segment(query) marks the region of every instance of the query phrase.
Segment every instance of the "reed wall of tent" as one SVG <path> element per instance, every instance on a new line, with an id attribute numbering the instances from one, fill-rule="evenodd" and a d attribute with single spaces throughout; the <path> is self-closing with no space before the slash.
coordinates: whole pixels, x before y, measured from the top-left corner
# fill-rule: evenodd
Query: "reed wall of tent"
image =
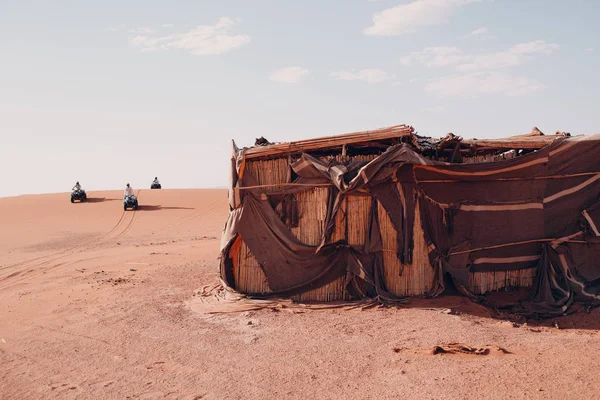
<path id="1" fill-rule="evenodd" d="M 429 260 L 417 202 L 413 229 L 414 237 L 414 246 L 412 264 L 402 264 L 398 257 L 396 232 L 387 213 L 379 203 L 378 214 L 384 249 L 384 285 L 389 292 L 398 296 L 417 296 L 426 295 L 433 286 L 434 270 Z M 308 187 L 294 194 L 297 203 L 297 223 L 290 229 L 301 242 L 315 246 L 319 245 L 323 233 L 326 216 L 328 193 L 327 187 Z M 340 210 L 337 214 L 335 229 L 330 239 L 331 242 L 344 239 L 351 245 L 360 248 L 365 244 L 372 204 L 371 197 L 365 193 L 354 193 L 345 198 Z M 238 237 L 230 249 L 229 256 L 232 261 L 235 289 L 241 292 L 251 294 L 265 294 L 271 291 L 266 276 L 258 263 L 242 239 Z M 289 156 L 248 159 L 244 162 L 244 170 L 250 173 L 267 194 L 282 184 L 289 184 L 291 177 L 291 163 L 295 159 Z M 468 290 L 477 295 L 508 288 L 532 286 L 535 274 L 535 268 L 510 271 L 476 272 L 470 273 Z M 319 288 L 291 297 L 297 301 L 325 301 L 346 300 L 350 298 L 344 285 L 344 277 L 341 276 L 336 280 Z M 515 157 L 516 151 L 505 151 L 500 153 L 462 157 L 461 162 L 472 163 L 495 161 Z M 355 160 L 370 161 L 383 151 L 376 154 L 366 154 L 348 155 L 343 153 L 317 156 L 323 160 L 343 163 Z"/>

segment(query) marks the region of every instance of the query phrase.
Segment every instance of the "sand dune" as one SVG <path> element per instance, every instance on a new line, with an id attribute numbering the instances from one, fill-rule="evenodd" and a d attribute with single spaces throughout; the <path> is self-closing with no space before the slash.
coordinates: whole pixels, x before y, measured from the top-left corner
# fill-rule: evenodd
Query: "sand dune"
<path id="1" fill-rule="evenodd" d="M 0 198 L 0 398 L 146 399 L 381 398 L 464 398 L 474 396 L 490 398 L 597 398 L 600 388 L 595 374 L 598 369 L 600 316 L 597 310 L 539 324 L 514 324 L 487 317 L 486 312 L 463 298 L 450 296 L 432 301 L 414 301 L 407 308 L 339 309 L 315 311 L 301 307 L 282 307 L 228 314 L 201 314 L 187 306 L 198 288 L 217 283 L 217 259 L 220 235 L 228 210 L 225 190 L 143 190 L 139 192 L 140 210 L 123 212 L 121 191 L 89 192 L 90 202 L 70 204 L 68 193 Z M 456 342 L 475 347 L 503 348 L 511 353 L 493 352 L 489 355 L 431 354 L 433 347 Z"/>

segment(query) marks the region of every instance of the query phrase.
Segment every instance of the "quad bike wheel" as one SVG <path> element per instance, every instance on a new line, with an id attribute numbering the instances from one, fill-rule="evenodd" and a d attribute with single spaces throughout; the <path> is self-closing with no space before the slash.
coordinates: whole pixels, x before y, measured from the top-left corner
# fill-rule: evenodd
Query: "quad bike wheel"
<path id="1" fill-rule="evenodd" d="M 71 203 L 74 203 L 74 199 L 75 198 L 71 197 Z"/>
<path id="2" fill-rule="evenodd" d="M 127 209 L 127 205 L 124 205 L 124 211 L 128 210 Z"/>

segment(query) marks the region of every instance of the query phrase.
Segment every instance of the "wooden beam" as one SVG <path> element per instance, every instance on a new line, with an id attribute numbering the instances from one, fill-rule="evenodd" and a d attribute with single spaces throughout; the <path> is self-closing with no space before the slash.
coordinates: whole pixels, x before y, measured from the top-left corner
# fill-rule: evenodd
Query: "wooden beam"
<path id="1" fill-rule="evenodd" d="M 509 138 L 495 139 L 464 139 L 461 144 L 467 144 L 467 145 L 476 147 L 478 149 L 531 149 L 539 149 L 562 137 L 563 136 L 549 135 L 547 136 L 522 136 Z"/>
<path id="2" fill-rule="evenodd" d="M 369 142 L 409 136 L 415 131 L 412 127 L 405 125 L 399 125 L 376 130 L 352 133 L 318 138 L 286 143 L 282 143 L 266 146 L 259 146 L 246 149 L 244 152 L 246 159 L 250 159 L 297 153 L 301 152 L 322 150 L 338 148 L 338 149 L 344 145 L 358 144 L 364 142 Z"/>
<path id="3" fill-rule="evenodd" d="M 511 136 L 511 138 L 515 138 L 530 137 L 544 136 L 544 133 L 537 128 L 538 127 L 533 127 L 531 132 L 526 134 L 517 135 Z"/>

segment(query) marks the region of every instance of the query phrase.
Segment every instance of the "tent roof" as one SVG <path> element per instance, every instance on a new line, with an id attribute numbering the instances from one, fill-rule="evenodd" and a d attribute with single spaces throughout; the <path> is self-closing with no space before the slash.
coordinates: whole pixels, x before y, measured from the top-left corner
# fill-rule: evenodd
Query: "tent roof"
<path id="1" fill-rule="evenodd" d="M 441 139 L 424 138 L 416 135 L 413 127 L 408 125 L 397 125 L 374 130 L 350 133 L 289 142 L 255 146 L 242 150 L 246 159 L 267 158 L 274 158 L 295 153 L 341 149 L 345 146 L 356 147 L 381 147 L 381 145 L 389 145 L 404 141 L 412 142 L 417 148 L 424 147 L 431 149 L 442 149 L 451 144 L 460 143 L 460 148 L 480 151 L 497 151 L 515 149 L 522 149 L 533 150 L 541 148 L 551 143 L 559 137 L 570 136 L 566 133 L 559 132 L 555 135 L 545 135 L 535 127 L 531 133 L 504 138 L 494 139 L 466 139 L 450 134 Z"/>
<path id="2" fill-rule="evenodd" d="M 264 157 L 271 157 L 291 153 L 339 148 L 345 145 L 367 145 L 370 143 L 400 138 L 410 136 L 414 133 L 414 129 L 410 126 L 406 125 L 398 125 L 367 131 L 350 133 L 291 142 L 273 144 L 264 146 L 257 146 L 249 148 L 244 151 L 244 155 L 248 159 Z"/>

